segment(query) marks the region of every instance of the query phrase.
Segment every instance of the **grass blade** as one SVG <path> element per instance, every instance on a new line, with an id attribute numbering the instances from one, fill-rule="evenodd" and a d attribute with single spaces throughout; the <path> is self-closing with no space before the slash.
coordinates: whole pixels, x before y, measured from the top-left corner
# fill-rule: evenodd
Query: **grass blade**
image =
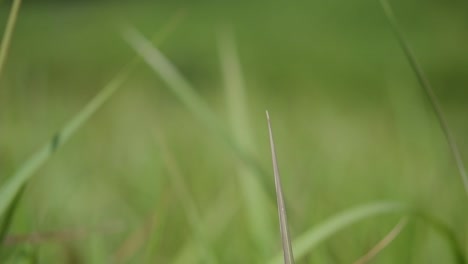
<path id="1" fill-rule="evenodd" d="M 281 182 L 280 178 L 276 152 L 275 147 L 272 131 L 270 117 L 268 111 L 265 112 L 267 117 L 269 134 L 273 166 L 275 182 L 277 199 L 279 220 L 282 241 L 284 260 L 284 264 L 294 264 L 294 258 L 288 228 L 287 216 L 286 211 Z"/>
<path id="2" fill-rule="evenodd" d="M 11 41 L 11 39 L 14 29 L 19 11 L 21 4 L 21 0 L 13 0 L 13 3 L 11 8 L 6 26 L 2 40 L 0 48 L 0 78 L 3 71 L 4 65 L 6 61 L 7 56 Z"/>
<path id="3" fill-rule="evenodd" d="M 89 117 L 93 115 L 96 110 L 100 108 L 122 83 L 124 79 L 120 76 L 111 82 L 100 92 L 71 120 L 67 123 L 63 129 L 56 133 L 54 137 L 47 143 L 19 168 L 13 176 L 9 178 L 7 182 L 0 187 L 0 216 L 3 216 L 8 207 L 12 202 L 16 194 L 27 182 L 34 174 L 54 153 L 61 145 L 65 143 L 82 124 L 86 122 Z"/>
<path id="4" fill-rule="evenodd" d="M 444 134 L 454 159 L 462 181 L 466 195 L 468 195 L 468 176 L 459 150 L 455 140 L 449 127 L 440 104 L 429 81 L 417 60 L 416 57 L 408 44 L 399 28 L 392 10 L 387 0 L 380 0 L 381 5 L 388 20 L 397 38 L 404 53 L 420 84 L 428 98 L 438 120 Z"/>
<path id="5" fill-rule="evenodd" d="M 295 253 L 295 259 L 299 260 L 305 256 L 309 252 L 318 245 L 339 231 L 361 220 L 363 220 L 376 215 L 388 213 L 401 212 L 406 210 L 408 207 L 398 203 L 385 202 L 381 202 L 354 208 L 341 213 L 327 220 L 323 223 L 311 229 L 295 240 L 292 247 Z M 280 254 L 279 254 L 268 263 L 275 264 L 280 264 L 282 258 Z"/>
<path id="6" fill-rule="evenodd" d="M 222 69 L 224 80 L 225 96 L 231 125 L 231 129 L 236 140 L 249 154 L 256 154 L 255 144 L 249 123 L 246 89 L 243 77 L 235 43 L 233 33 L 226 29 L 219 34 L 219 49 Z M 267 203 L 268 198 L 262 190 L 255 179 L 261 177 L 258 172 L 247 166 L 242 162 L 237 162 L 237 169 L 238 179 L 244 200 L 245 207 L 248 211 L 247 217 L 248 217 L 249 230 L 256 244 L 257 249 L 263 259 L 268 256 L 273 248 L 274 234 L 273 224 L 271 216 L 271 212 L 268 207 L 262 206 Z"/>
<path id="7" fill-rule="evenodd" d="M 25 189 L 26 189 L 26 185 L 23 185 L 20 189 L 16 194 L 13 200 L 10 204 L 9 207 L 6 212 L 1 225 L 0 234 L 0 243 L 2 243 L 5 241 L 6 235 L 11 225 L 11 222 L 15 213 L 16 209 L 17 208 Z"/>
<path id="8" fill-rule="evenodd" d="M 271 208 L 274 195 L 272 192 L 268 192 L 269 189 L 264 187 L 270 185 L 266 178 L 266 174 L 247 150 L 229 133 L 199 96 L 194 92 L 195 90 L 191 85 L 168 59 L 143 36 L 137 30 L 129 29 L 124 32 L 124 37 L 130 45 L 146 62 L 154 72 L 158 73 L 162 79 L 185 106 L 200 119 L 203 124 L 216 135 L 221 137 L 240 159 L 247 166 L 258 175 L 264 176 L 262 177 L 251 177 L 247 178 L 249 188 L 257 192 L 256 197 L 265 197 L 265 199 L 257 200 L 258 204 L 254 208 Z M 255 219 L 256 223 L 261 223 L 262 219 Z M 251 215 L 251 219 L 257 216 Z"/>
<path id="9" fill-rule="evenodd" d="M 369 263 L 374 257 L 391 243 L 401 232 L 408 222 L 408 218 L 404 216 L 397 224 L 389 233 L 364 255 L 354 262 L 354 264 L 362 264 Z"/>
<path id="10" fill-rule="evenodd" d="M 137 53 L 163 80 L 188 109 L 194 113 L 209 129 L 215 132 L 218 136 L 222 137 L 238 156 L 245 163 L 260 174 L 264 176 L 262 183 L 268 186 L 268 182 L 264 179 L 267 175 L 258 164 L 254 158 L 244 149 L 240 145 L 221 124 L 214 114 L 194 91 L 195 90 L 168 59 L 142 35 L 134 29 L 129 29 L 124 32 L 124 37 L 130 45 Z"/>
<path id="11" fill-rule="evenodd" d="M 136 57 L 135 59 L 120 71 L 95 97 L 91 99 L 85 107 L 60 130 L 53 136 L 54 137 L 35 153 L 24 163 L 20 167 L 0 188 L 0 217 L 3 216 L 19 191 L 28 181 L 34 174 L 55 152 L 59 148 L 103 105 L 115 92 L 124 82 L 135 67 L 138 61 Z M 172 26 L 173 22 L 172 20 L 168 25 Z M 163 27 L 163 32 L 167 28 Z"/>

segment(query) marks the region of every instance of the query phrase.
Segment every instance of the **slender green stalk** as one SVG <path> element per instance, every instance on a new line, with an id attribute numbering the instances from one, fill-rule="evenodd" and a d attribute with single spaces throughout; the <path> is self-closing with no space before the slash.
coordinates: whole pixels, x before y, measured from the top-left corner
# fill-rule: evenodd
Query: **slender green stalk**
<path id="1" fill-rule="evenodd" d="M 21 4 L 21 0 L 13 0 L 13 3 L 10 11 L 8 20 L 6 26 L 6 27 L 2 40 L 0 48 L 0 78 L 6 61 L 6 60 L 11 41 L 11 40 L 16 22 Z"/>
<path id="2" fill-rule="evenodd" d="M 445 136 L 463 183 L 464 189 L 467 196 L 468 196 L 468 176 L 457 144 L 447 122 L 441 106 L 426 75 L 419 64 L 414 53 L 411 49 L 403 34 L 400 30 L 390 5 L 386 0 L 380 0 L 381 5 L 388 20 L 398 40 L 403 51 L 411 66 L 433 109 Z"/>
<path id="3" fill-rule="evenodd" d="M 282 241 L 284 260 L 284 264 L 295 264 L 294 259 L 288 227 L 287 217 L 285 205 L 280 177 L 279 169 L 278 165 L 277 158 L 271 125 L 270 117 L 268 111 L 266 111 L 271 150 L 272 159 L 274 174 L 276 190 L 278 209 L 280 228 Z"/>
<path id="4" fill-rule="evenodd" d="M 377 256 L 378 252 L 379 253 L 391 243 L 401 232 L 408 222 L 408 218 L 407 217 L 403 217 L 391 231 L 381 240 L 365 254 L 356 261 L 355 260 L 354 264 L 363 264 L 368 263 Z"/>

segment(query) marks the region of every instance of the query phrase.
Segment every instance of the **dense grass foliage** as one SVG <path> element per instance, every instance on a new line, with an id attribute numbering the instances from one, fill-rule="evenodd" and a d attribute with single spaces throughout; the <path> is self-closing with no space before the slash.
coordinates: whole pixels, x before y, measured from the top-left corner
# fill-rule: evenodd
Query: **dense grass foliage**
<path id="1" fill-rule="evenodd" d="M 198 4 L 178 2 L 164 3 L 139 2 L 62 4 L 22 3 L 0 78 L 0 209 L 4 238 L 0 253 L 0 262 L 75 263 L 279 263 L 283 260 L 265 109 L 270 110 L 291 240 L 296 263 L 352 263 L 373 249 L 404 216 L 408 220 L 397 236 L 374 256 L 376 263 L 463 263 L 468 253 L 468 205 L 463 185 L 438 120 L 377 1 L 315 1 L 267 1 L 220 3 L 205 1 Z M 468 163 L 467 84 L 468 55 L 464 50 L 468 43 L 463 2 L 448 4 L 436 1 L 391 1 L 398 24 L 434 91 L 460 152 L 460 162 Z M 5 29 L 10 8 L 1 8 L 0 28 Z M 143 62 L 118 73 L 136 54 Z M 149 37 L 155 34 L 166 41 L 156 47 Z M 0 6 L 10 7 L 10 1 L 2 1 Z"/>

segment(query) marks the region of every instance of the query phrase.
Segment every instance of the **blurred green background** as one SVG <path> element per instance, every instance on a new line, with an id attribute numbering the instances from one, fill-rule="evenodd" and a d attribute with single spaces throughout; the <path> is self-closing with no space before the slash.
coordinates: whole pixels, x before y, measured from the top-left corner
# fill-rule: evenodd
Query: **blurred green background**
<path id="1" fill-rule="evenodd" d="M 0 78 L 0 181 L 4 182 L 39 147 L 46 142 L 92 98 L 135 54 L 122 37 L 122 28 L 133 26 L 149 38 L 167 27 L 161 50 L 180 70 L 225 125 L 229 124 L 219 51 L 219 33 L 229 27 L 234 35 L 247 89 L 249 121 L 253 132 L 256 156 L 265 170 L 272 171 L 264 110 L 269 109 L 272 119 L 293 238 L 344 209 L 372 201 L 395 200 L 417 205 L 439 218 L 453 229 L 466 255 L 468 251 L 468 208 L 462 184 L 437 120 L 388 24 L 377 0 L 246 1 L 30 1 L 22 3 L 5 69 Z M 155 130 L 161 131 L 204 222 L 210 237 L 217 233 L 212 245 L 221 263 L 261 263 L 255 241 L 249 233 L 242 187 L 237 180 L 236 155 L 183 105 L 152 70 L 142 62 L 124 85 L 30 181 L 14 218 L 10 234 L 54 233 L 36 241 L 21 241 L 4 246 L 12 262 L 33 259 L 39 263 L 171 263 L 178 259 L 185 263 L 204 263 L 195 252 L 181 253 L 194 236 L 181 201 L 169 181 L 170 173 L 164 163 Z M 439 1 L 391 1 L 401 27 L 433 86 L 464 158 L 468 163 L 468 65 L 467 2 L 460 0 Z M 400 216 L 396 214 L 368 219 L 339 233 L 312 251 L 299 263 L 352 263 L 373 246 L 397 223 Z M 411 220 L 400 236 L 376 258 L 375 263 L 450 263 L 454 261 L 444 240 L 428 226 L 416 220 Z M 273 256 L 281 251 L 275 204 L 272 199 L 268 217 L 274 224 L 272 246 L 267 254 Z M 0 1 L 0 31 L 3 35 L 11 1 Z"/>

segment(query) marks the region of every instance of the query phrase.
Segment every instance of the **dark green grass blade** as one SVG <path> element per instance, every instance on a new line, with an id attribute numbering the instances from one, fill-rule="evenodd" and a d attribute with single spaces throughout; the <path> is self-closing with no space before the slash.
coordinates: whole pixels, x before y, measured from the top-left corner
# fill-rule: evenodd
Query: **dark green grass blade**
<path id="1" fill-rule="evenodd" d="M 455 232 L 445 223 L 431 215 L 418 209 L 416 209 L 411 211 L 412 215 L 416 217 L 421 219 L 422 221 L 428 225 L 442 237 L 446 239 L 446 240 L 449 245 L 455 260 L 459 264 L 464 264 L 468 263 L 465 255 L 463 246 L 458 240 Z"/>
<path id="2" fill-rule="evenodd" d="M 403 50 L 405 55 L 413 70 L 420 84 L 428 98 L 431 105 L 436 115 L 442 130 L 445 136 L 454 159 L 461 178 L 462 180 L 465 192 L 468 196 L 468 176 L 459 150 L 455 140 L 449 127 L 440 104 L 427 77 L 418 62 L 414 54 L 400 29 L 399 28 L 392 10 L 387 0 L 380 0 L 381 5 L 388 20 Z"/>
<path id="3" fill-rule="evenodd" d="M 54 137 L 35 153 L 24 163 L 20 167 L 0 188 L 0 218 L 4 215 L 9 206 L 18 192 L 28 181 L 34 174 L 55 152 L 61 146 L 98 110 L 115 92 L 124 82 L 135 67 L 138 61 L 136 57 L 132 62 L 121 70 L 95 97 L 73 118 L 58 132 L 53 136 Z"/>
<path id="4" fill-rule="evenodd" d="M 12 202 L 6 212 L 1 224 L 0 229 L 0 244 L 4 244 L 3 243 L 10 227 L 16 210 L 26 187 L 24 184 L 16 194 Z"/>
<path id="5" fill-rule="evenodd" d="M 269 135 L 271 150 L 272 159 L 276 190 L 278 209 L 280 228 L 282 241 L 284 261 L 285 264 L 295 264 L 294 259 L 288 227 L 287 216 L 286 211 L 281 182 L 274 141 L 272 131 L 270 117 L 268 111 L 266 111 L 266 116 L 267 118 Z"/>
<path id="6" fill-rule="evenodd" d="M 0 48 L 0 77 L 1 77 L 8 53 L 8 52 L 10 45 L 12 36 L 16 22 L 19 11 L 21 4 L 21 0 L 13 0 L 13 3 L 10 11 L 9 16 L 3 36 Z"/>

